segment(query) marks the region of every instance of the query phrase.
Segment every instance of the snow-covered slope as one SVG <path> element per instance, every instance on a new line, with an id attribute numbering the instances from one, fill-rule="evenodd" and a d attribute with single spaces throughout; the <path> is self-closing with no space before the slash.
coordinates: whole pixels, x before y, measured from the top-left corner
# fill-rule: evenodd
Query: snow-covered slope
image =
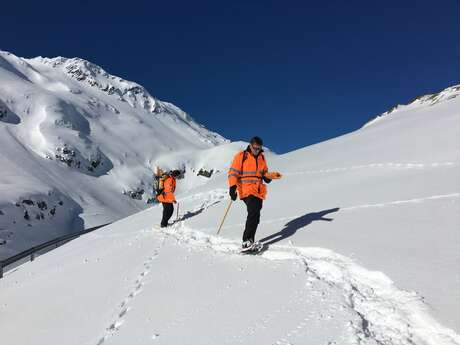
<path id="1" fill-rule="evenodd" d="M 439 92 L 431 94 L 419 96 L 415 98 L 407 104 L 405 105 L 398 104 L 396 105 L 386 112 L 378 116 L 364 125 L 364 127 L 369 126 L 383 119 L 388 117 L 393 114 L 399 114 L 395 116 L 401 115 L 401 111 L 405 111 L 403 112 L 414 110 L 418 108 L 425 108 L 431 106 L 454 99 L 460 96 L 460 85 L 456 85 L 447 88 Z"/>
<path id="2" fill-rule="evenodd" d="M 404 107 L 353 133 L 284 155 L 267 157 L 269 168 L 285 173 L 283 179 L 270 184 L 268 198 L 264 204 L 258 238 L 270 246 L 261 256 L 246 257 L 236 253 L 244 225 L 245 209 L 243 202 L 234 203 L 219 237 L 214 233 L 228 203 L 225 174 L 219 174 L 207 184 L 191 189 L 180 196 L 180 222 L 166 231 L 155 230 L 151 225 L 159 223 L 162 208 L 154 207 L 76 240 L 11 272 L 0 282 L 0 331 L 2 338 L 19 345 L 43 343 L 56 344 L 263 344 L 460 345 L 460 271 L 460 142 L 457 137 L 460 126 L 460 98 L 451 98 L 439 103 Z"/>
<path id="3" fill-rule="evenodd" d="M 152 170 L 157 160 L 171 152 L 187 152 L 188 161 L 170 161 L 170 168 L 186 169 L 186 177 L 201 183 L 206 179 L 191 172 L 205 167 L 216 170 L 220 167 L 218 162 L 206 162 L 201 159 L 201 152 L 226 143 L 225 139 L 200 125 L 184 112 L 172 104 L 156 100 L 141 86 L 109 74 L 100 67 L 79 58 L 44 58 L 24 59 L 0 50 L 0 165 L 2 169 L 0 176 L 0 245 L 0 258 L 19 250 L 63 233 L 122 218 L 147 207 L 146 200 L 151 196 Z"/>

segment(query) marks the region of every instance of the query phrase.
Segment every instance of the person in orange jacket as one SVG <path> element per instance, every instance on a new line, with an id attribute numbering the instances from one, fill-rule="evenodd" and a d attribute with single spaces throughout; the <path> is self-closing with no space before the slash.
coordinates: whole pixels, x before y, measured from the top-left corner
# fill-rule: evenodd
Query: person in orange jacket
<path id="1" fill-rule="evenodd" d="M 235 201 L 238 193 L 241 200 L 246 204 L 247 210 L 247 218 L 242 240 L 242 250 L 256 248 L 255 236 L 258 225 L 260 221 L 260 212 L 267 193 L 267 188 L 265 183 L 270 183 L 272 179 L 267 177 L 268 167 L 264 156 L 262 147 L 263 143 L 262 139 L 258 137 L 253 137 L 250 142 L 246 150 L 240 152 L 235 155 L 231 166 L 228 173 L 229 193 L 232 200 Z"/>
<path id="2" fill-rule="evenodd" d="M 178 170 L 174 170 L 167 174 L 163 174 L 160 178 L 160 183 L 159 188 L 157 191 L 157 200 L 162 203 L 163 207 L 163 213 L 161 223 L 161 227 L 163 228 L 168 226 L 168 222 L 174 212 L 174 208 L 173 204 L 177 202 L 176 201 L 174 194 L 176 186 L 176 177 L 182 173 Z"/>

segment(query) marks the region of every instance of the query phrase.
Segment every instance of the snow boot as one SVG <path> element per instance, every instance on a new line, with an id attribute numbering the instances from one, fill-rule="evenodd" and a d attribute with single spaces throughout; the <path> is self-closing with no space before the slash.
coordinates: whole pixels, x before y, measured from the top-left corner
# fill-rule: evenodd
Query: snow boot
<path id="1" fill-rule="evenodd" d="M 247 241 L 243 243 L 242 248 L 240 252 L 246 254 L 254 254 L 259 253 L 265 250 L 266 248 L 263 243 L 262 243 L 258 241 L 254 242 L 251 241 Z"/>
<path id="2" fill-rule="evenodd" d="M 254 242 L 250 240 L 246 240 L 248 241 L 244 241 L 242 244 L 241 250 L 244 251 L 250 250 L 254 244 Z"/>

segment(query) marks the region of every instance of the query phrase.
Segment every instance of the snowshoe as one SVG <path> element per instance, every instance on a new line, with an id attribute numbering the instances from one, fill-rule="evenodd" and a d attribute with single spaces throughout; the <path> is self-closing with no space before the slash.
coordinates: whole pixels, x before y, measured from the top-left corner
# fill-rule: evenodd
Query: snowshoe
<path id="1" fill-rule="evenodd" d="M 259 242 L 257 242 L 247 241 L 242 244 L 242 249 L 241 247 L 240 253 L 245 254 L 256 254 L 262 252 L 266 247 L 263 243 Z"/>
<path id="2" fill-rule="evenodd" d="M 246 240 L 248 241 L 244 241 L 242 244 L 241 250 L 247 250 L 253 246 L 254 244 L 254 242 L 250 240 Z"/>

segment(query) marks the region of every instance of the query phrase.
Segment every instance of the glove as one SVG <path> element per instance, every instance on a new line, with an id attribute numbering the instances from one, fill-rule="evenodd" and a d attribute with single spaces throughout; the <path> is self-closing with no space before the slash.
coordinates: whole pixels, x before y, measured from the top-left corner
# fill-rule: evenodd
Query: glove
<path id="1" fill-rule="evenodd" d="M 237 187 L 238 186 L 234 185 L 229 188 L 229 194 L 232 200 L 235 201 L 237 198 L 237 193 L 236 191 Z"/>
<path id="2" fill-rule="evenodd" d="M 282 176 L 282 174 L 278 172 L 268 172 L 264 174 L 264 178 L 265 177 L 271 180 L 276 179 L 280 179 Z"/>

